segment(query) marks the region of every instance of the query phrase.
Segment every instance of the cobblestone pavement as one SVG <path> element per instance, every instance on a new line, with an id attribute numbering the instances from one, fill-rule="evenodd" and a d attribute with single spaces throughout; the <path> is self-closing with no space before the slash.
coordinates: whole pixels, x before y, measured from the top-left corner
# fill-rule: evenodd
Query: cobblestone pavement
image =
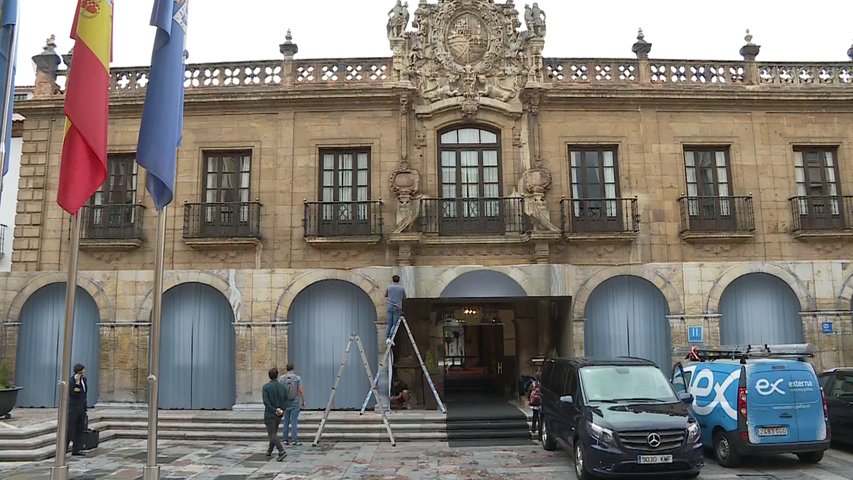
<path id="1" fill-rule="evenodd" d="M 280 463 L 264 455 L 265 444 L 231 444 L 224 442 L 196 442 L 160 441 L 162 479 L 218 479 L 222 480 L 255 479 L 280 480 L 311 479 L 448 479 L 519 479 L 544 480 L 574 478 L 571 462 L 565 453 L 546 452 L 533 443 L 513 446 L 462 446 L 450 447 L 445 443 L 400 443 L 395 448 L 387 444 L 328 443 L 315 447 L 306 444 L 288 448 L 288 458 Z M 792 455 L 780 455 L 750 460 L 746 467 L 734 470 L 721 468 L 710 459 L 699 479 L 795 480 L 848 480 L 853 478 L 853 450 L 829 450 L 819 465 L 803 465 Z M 88 452 L 86 457 L 68 457 L 71 476 L 75 480 L 106 479 L 141 479 L 142 468 L 146 460 L 145 440 L 111 440 Z M 39 462 L 0 465 L 0 477 L 4 480 L 48 480 L 53 459 Z"/>

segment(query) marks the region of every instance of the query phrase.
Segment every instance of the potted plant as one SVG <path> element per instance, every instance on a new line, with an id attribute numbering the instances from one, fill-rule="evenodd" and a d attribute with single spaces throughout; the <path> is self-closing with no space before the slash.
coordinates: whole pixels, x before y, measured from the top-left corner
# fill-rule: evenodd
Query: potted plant
<path id="1" fill-rule="evenodd" d="M 434 385 L 439 396 L 443 398 L 444 392 L 444 376 L 440 374 L 438 364 L 431 350 L 428 350 L 424 356 L 424 363 L 433 384 Z M 424 404 L 427 409 L 437 409 L 437 404 L 431 390 L 430 390 L 428 385 L 425 385 L 424 394 Z"/>
<path id="2" fill-rule="evenodd" d="M 11 418 L 10 411 L 15 407 L 18 392 L 24 387 L 13 386 L 10 374 L 7 368 L 4 364 L 0 364 L 0 417 L 7 419 Z"/>

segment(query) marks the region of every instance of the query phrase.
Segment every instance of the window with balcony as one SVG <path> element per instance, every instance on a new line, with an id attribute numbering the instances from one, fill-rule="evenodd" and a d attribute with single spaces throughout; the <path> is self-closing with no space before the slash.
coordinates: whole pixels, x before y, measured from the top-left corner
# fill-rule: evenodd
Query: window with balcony
<path id="1" fill-rule="evenodd" d="M 371 201 L 370 196 L 371 158 L 369 148 L 353 148 L 349 149 L 324 149 L 320 151 L 319 180 L 319 202 L 306 202 L 304 224 L 306 237 L 357 237 L 381 235 L 382 222 L 380 202 Z"/>
<path id="2" fill-rule="evenodd" d="M 184 234 L 185 238 L 260 237 L 259 226 L 260 203 L 251 201 L 251 178 L 252 152 L 247 150 L 238 151 L 216 151 L 204 153 L 203 166 L 202 204 L 185 204 L 185 219 Z"/>
<path id="3" fill-rule="evenodd" d="M 848 227 L 847 219 L 850 212 L 849 198 L 842 198 L 838 182 L 839 174 L 835 148 L 799 147 L 794 152 L 795 175 L 797 195 L 791 199 L 794 218 L 794 230 L 840 230 Z"/>
<path id="4" fill-rule="evenodd" d="M 572 199 L 563 200 L 563 228 L 567 233 L 576 234 L 615 233 L 635 232 L 637 228 L 636 215 L 636 200 L 620 198 L 618 178 L 617 152 L 615 147 L 605 146 L 571 146 L 569 150 L 571 190 Z"/>
<path id="5" fill-rule="evenodd" d="M 81 211 L 81 240 L 141 240 L 141 220 L 143 207 L 137 204 L 137 165 L 135 159 L 135 154 L 110 154 L 107 161 L 107 176 L 104 182 Z"/>
<path id="6" fill-rule="evenodd" d="M 420 230 L 425 233 L 436 233 L 442 235 L 491 234 L 522 233 L 526 225 L 520 198 L 502 198 L 501 177 L 501 148 L 499 132 L 477 127 L 447 129 L 439 134 L 439 153 L 438 157 L 440 198 L 421 200 Z"/>

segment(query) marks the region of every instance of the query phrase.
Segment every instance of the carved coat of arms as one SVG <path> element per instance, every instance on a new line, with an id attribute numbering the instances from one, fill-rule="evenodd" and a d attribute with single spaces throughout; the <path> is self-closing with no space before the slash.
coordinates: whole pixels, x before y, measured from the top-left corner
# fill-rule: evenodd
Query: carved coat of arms
<path id="1" fill-rule="evenodd" d="M 542 40 L 534 32 L 522 31 L 518 13 L 512 0 L 497 5 L 493 0 L 440 0 L 437 4 L 419 3 L 412 24 L 415 31 L 398 31 L 389 37 L 394 55 L 395 74 L 400 81 L 408 80 L 417 88 L 424 103 L 431 103 L 450 98 L 459 98 L 465 114 L 475 113 L 481 98 L 490 98 L 509 103 L 518 101 L 521 90 L 529 80 L 535 81 L 540 73 Z"/>

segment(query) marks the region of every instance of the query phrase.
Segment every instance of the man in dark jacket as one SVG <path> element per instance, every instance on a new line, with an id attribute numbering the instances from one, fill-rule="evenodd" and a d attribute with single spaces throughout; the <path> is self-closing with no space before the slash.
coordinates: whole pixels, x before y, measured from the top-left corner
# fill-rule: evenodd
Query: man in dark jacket
<path id="1" fill-rule="evenodd" d="M 278 369 L 273 366 L 268 373 L 270 381 L 262 387 L 262 395 L 264 406 L 264 421 L 268 435 L 269 443 L 266 455 L 271 456 L 274 447 L 278 452 L 277 461 L 281 461 L 285 458 L 286 453 L 282 444 L 277 435 L 278 428 L 285 410 L 286 398 L 285 386 L 278 382 Z"/>
<path id="2" fill-rule="evenodd" d="M 73 441 L 72 455 L 77 456 L 84 456 L 83 447 L 83 436 L 87 421 L 86 417 L 87 401 L 87 392 L 88 384 L 85 374 L 85 366 L 77 362 L 73 368 L 74 373 L 70 379 L 69 384 L 69 399 L 67 441 Z"/>

